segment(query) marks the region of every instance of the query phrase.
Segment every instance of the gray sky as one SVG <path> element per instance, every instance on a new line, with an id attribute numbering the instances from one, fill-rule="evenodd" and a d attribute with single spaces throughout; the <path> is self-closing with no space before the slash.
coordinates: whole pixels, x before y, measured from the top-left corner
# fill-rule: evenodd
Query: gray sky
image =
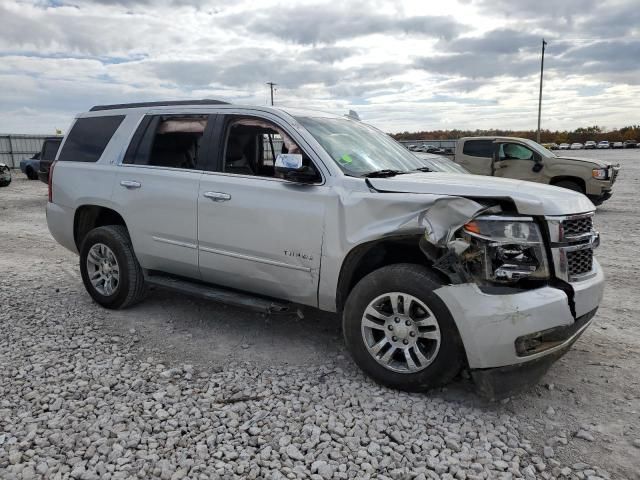
<path id="1" fill-rule="evenodd" d="M 549 42 L 545 59 L 545 87 L 543 101 L 543 128 L 560 129 L 597 124 L 613 128 L 640 122 L 640 7 L 638 0 L 482 0 L 385 2 L 379 0 L 312 2 L 153 0 L 62 0 L 43 2 L 0 0 L 0 132 L 52 133 L 56 127 L 66 130 L 74 114 L 97 104 L 164 99 L 217 98 L 245 104 L 266 104 L 268 97 L 267 81 L 277 82 L 276 103 L 345 113 L 354 108 L 364 120 L 390 132 L 427 129 L 478 128 L 534 129 L 536 125 L 541 37 Z"/>

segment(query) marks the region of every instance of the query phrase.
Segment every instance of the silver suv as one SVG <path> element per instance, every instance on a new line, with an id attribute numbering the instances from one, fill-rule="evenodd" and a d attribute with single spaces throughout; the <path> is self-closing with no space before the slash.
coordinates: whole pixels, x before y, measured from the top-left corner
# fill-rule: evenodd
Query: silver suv
<path id="1" fill-rule="evenodd" d="M 268 312 L 283 311 L 298 304 L 342 314 L 345 342 L 356 363 L 375 380 L 391 387 L 416 391 L 447 383 L 465 367 L 489 395 L 538 379 L 552 361 L 564 353 L 592 321 L 602 297 L 604 277 L 593 251 L 600 239 L 592 224 L 594 206 L 585 195 L 556 187 L 515 180 L 428 171 L 421 160 L 385 134 L 357 120 L 313 111 L 232 105 L 212 100 L 100 106 L 77 116 L 51 169 L 47 221 L 53 237 L 62 245 L 80 255 L 80 268 L 86 289 L 96 302 L 107 308 L 124 308 L 140 300 L 149 284 Z"/>

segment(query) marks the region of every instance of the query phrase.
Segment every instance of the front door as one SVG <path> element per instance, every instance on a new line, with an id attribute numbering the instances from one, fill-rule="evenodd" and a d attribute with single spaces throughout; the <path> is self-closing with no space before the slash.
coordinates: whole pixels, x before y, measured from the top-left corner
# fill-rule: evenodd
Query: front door
<path id="1" fill-rule="evenodd" d="M 136 256 L 142 267 L 192 278 L 199 278 L 197 251 L 197 198 L 206 146 L 204 139 L 211 132 L 207 125 L 215 123 L 206 115 L 149 115 L 144 118 L 129 147 L 122 164 L 118 169 L 112 200 L 122 214 L 127 225 Z"/>
<path id="2" fill-rule="evenodd" d="M 261 118 L 228 115 L 219 119 L 219 161 L 213 170 L 203 174 L 198 193 L 198 233 L 200 270 L 203 280 L 225 286 L 308 305 L 316 306 L 326 201 L 331 193 L 318 172 L 316 181 L 307 184 L 298 184 L 279 178 L 274 169 L 274 159 L 280 153 L 303 153 L 305 165 L 315 170 L 313 162 L 302 152 L 282 126 Z"/>
<path id="3" fill-rule="evenodd" d="M 494 166 L 495 176 L 500 177 L 524 180 L 536 182 L 545 182 L 545 178 L 541 172 L 544 168 L 540 155 L 527 146 L 514 142 L 501 142 L 496 145 L 496 161 Z"/>

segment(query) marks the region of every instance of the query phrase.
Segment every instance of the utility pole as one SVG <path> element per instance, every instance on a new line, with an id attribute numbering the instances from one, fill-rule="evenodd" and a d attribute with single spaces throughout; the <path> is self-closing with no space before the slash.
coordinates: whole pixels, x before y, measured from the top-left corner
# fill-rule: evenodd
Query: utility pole
<path id="1" fill-rule="evenodd" d="M 274 104 L 274 95 L 273 97 L 274 91 L 274 87 L 278 84 L 271 82 L 267 82 L 267 86 L 268 84 L 270 87 L 270 92 L 271 106 L 275 105 Z"/>
<path id="2" fill-rule="evenodd" d="M 544 59 L 545 47 L 547 44 L 543 37 L 542 41 L 542 45 L 541 68 L 540 80 L 539 99 L 538 115 L 537 136 L 537 142 L 540 143 L 540 138 L 541 116 L 541 107 L 542 95 L 543 79 Z"/>

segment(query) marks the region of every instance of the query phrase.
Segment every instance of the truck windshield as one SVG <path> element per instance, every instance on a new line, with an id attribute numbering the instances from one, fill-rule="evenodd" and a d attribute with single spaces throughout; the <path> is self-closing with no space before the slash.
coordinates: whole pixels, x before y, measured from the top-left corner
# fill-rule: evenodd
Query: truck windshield
<path id="1" fill-rule="evenodd" d="M 529 146 L 535 151 L 540 154 L 544 157 L 557 157 L 557 155 L 550 150 L 544 147 L 538 143 L 534 141 L 526 139 L 525 138 L 525 143 Z"/>
<path id="2" fill-rule="evenodd" d="M 345 174 L 353 176 L 364 176 L 377 172 L 385 172 L 406 173 L 414 171 L 424 166 L 423 162 L 393 139 L 379 130 L 355 120 L 335 118 L 311 117 L 296 117 L 297 121 L 304 126 L 332 158 Z"/>

